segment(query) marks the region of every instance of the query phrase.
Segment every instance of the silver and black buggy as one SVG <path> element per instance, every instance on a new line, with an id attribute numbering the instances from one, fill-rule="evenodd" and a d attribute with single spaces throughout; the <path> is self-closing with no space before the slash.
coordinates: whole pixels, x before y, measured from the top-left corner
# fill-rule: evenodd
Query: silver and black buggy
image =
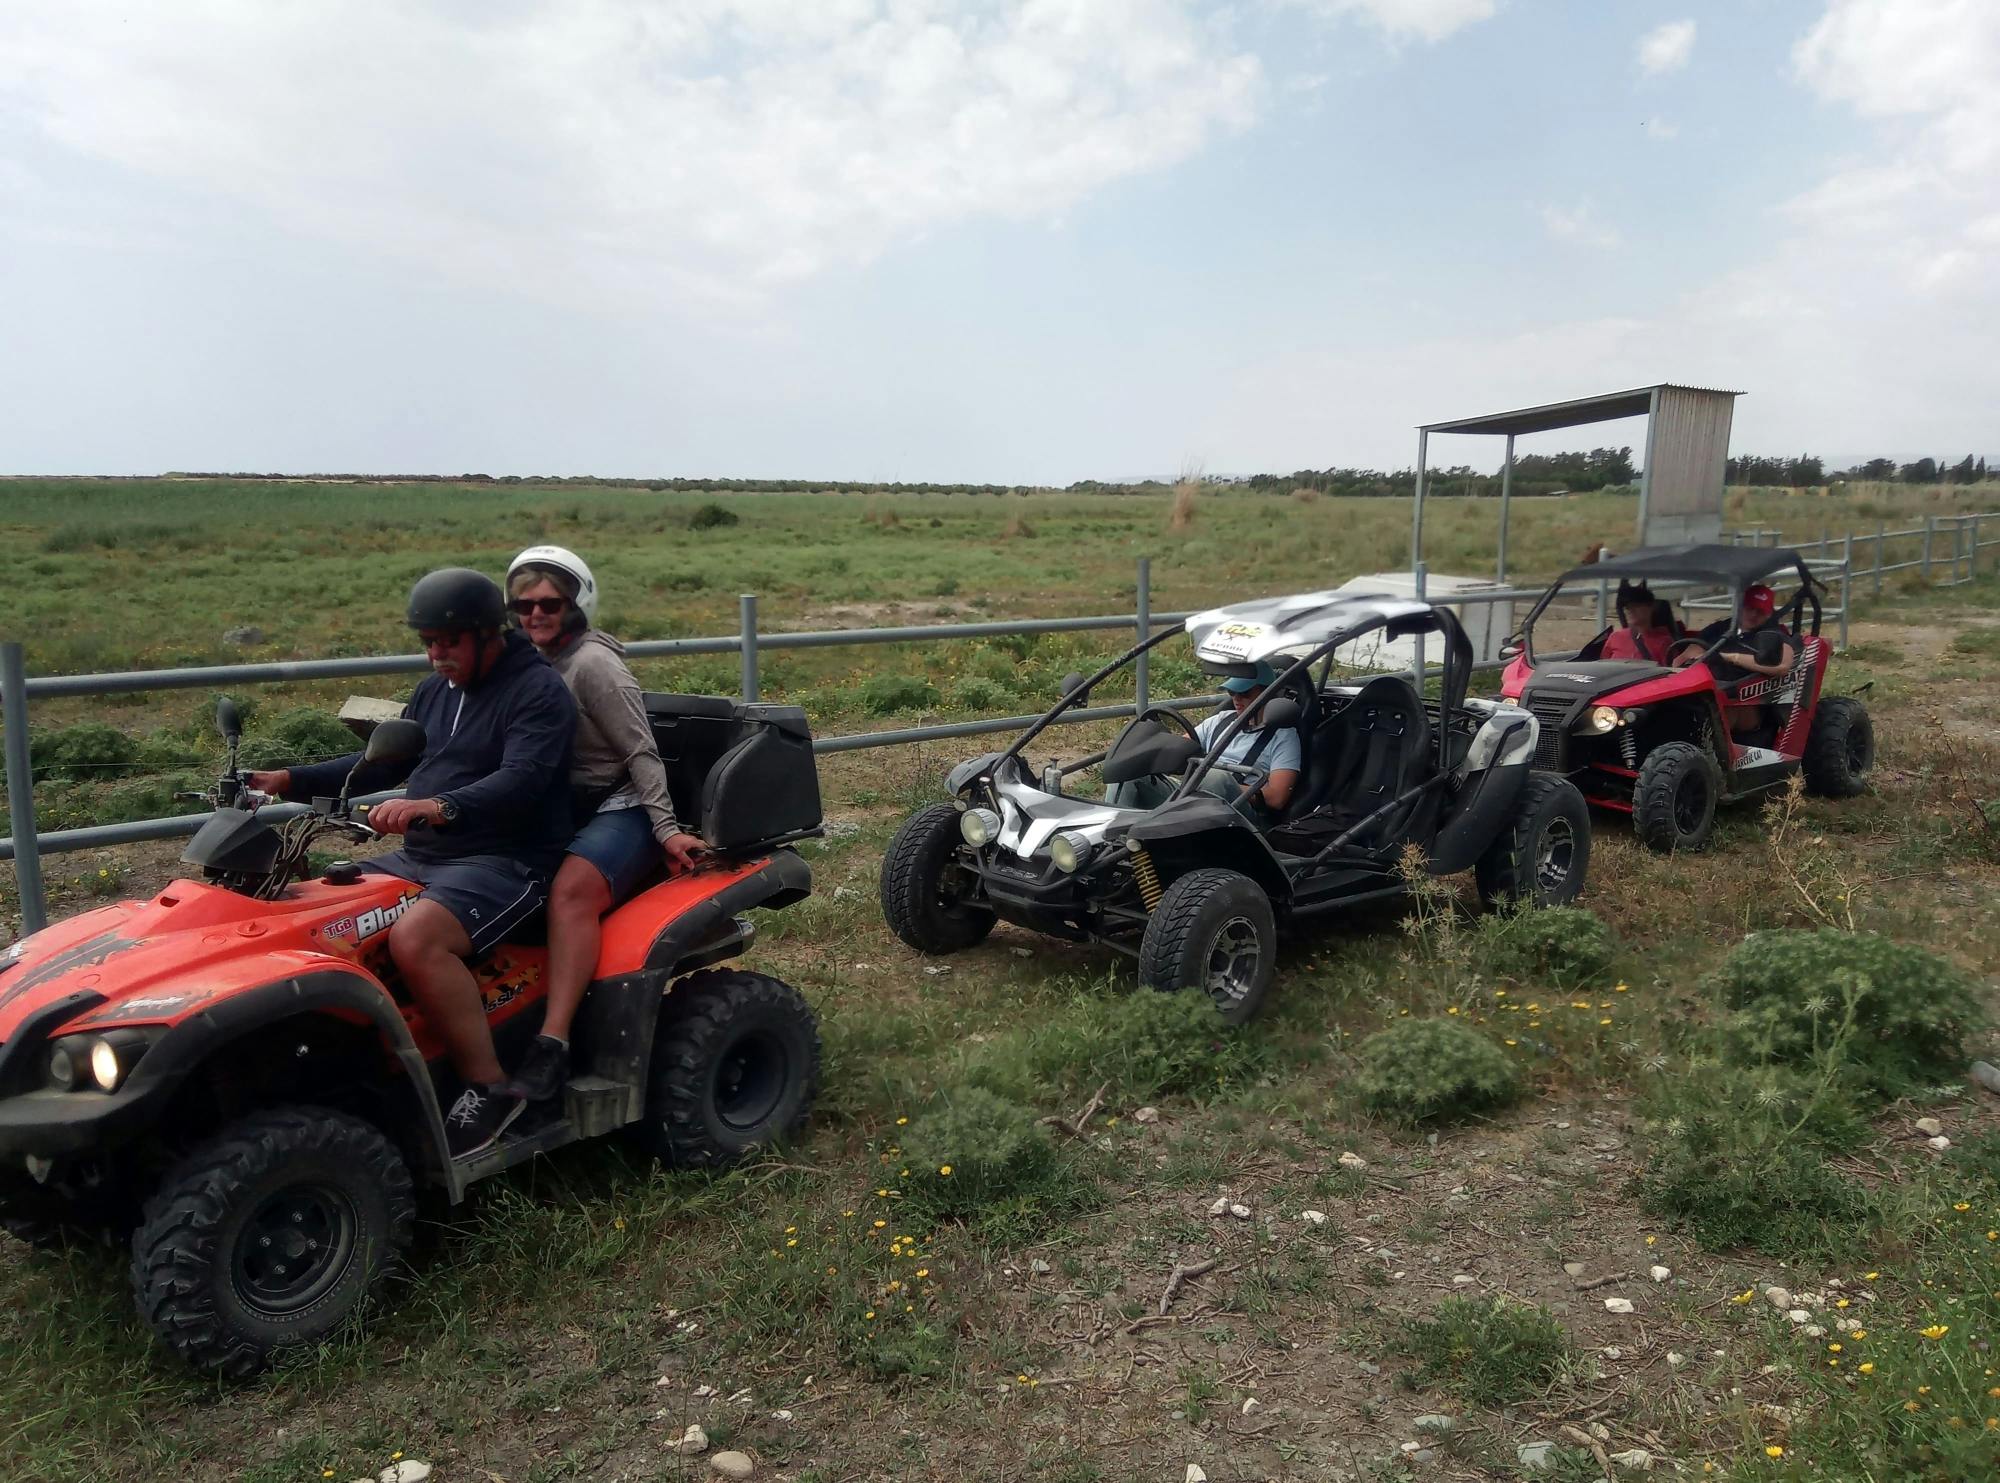
<path id="1" fill-rule="evenodd" d="M 1068 940 L 1100 942 L 1137 957 L 1141 979 L 1159 990 L 1204 989 L 1231 1022 L 1255 1015 L 1273 979 L 1278 928 L 1320 913 L 1407 891 L 1404 855 L 1414 845 L 1432 876 L 1474 870 L 1483 901 L 1551 905 L 1573 900 L 1585 881 L 1590 839 L 1586 802 L 1568 780 L 1533 771 L 1538 722 L 1525 708 L 1467 696 L 1472 646 L 1450 610 L 1395 596 L 1323 591 L 1237 604 L 1192 615 L 1183 625 L 1201 670 L 1220 679 L 1275 672 L 1259 701 L 1200 740 L 1180 709 L 1154 705 L 1132 718 L 1106 750 L 1034 773 L 1023 749 L 1107 679 L 1184 630 L 1166 629 L 1090 676 L 1068 675 L 1061 700 L 1007 748 L 957 765 L 946 778 L 952 801 L 921 808 L 897 830 L 883 863 L 880 895 L 887 924 L 902 941 L 927 954 L 955 953 L 981 942 L 999 919 Z M 1250 725 L 1298 730 L 1301 773 L 1281 810 L 1241 804 L 1222 794 L 1260 791 L 1268 778 L 1255 745 L 1223 760 L 1238 732 Z M 1336 680 L 1335 669 L 1367 654 L 1386 667 L 1411 640 L 1443 649 L 1437 697 L 1422 694 L 1406 672 Z M 1169 779 L 1165 803 L 1130 809 L 1084 795 L 1092 769 L 1106 789 L 1148 777 Z M 1218 771 L 1241 788 L 1216 788 Z"/>

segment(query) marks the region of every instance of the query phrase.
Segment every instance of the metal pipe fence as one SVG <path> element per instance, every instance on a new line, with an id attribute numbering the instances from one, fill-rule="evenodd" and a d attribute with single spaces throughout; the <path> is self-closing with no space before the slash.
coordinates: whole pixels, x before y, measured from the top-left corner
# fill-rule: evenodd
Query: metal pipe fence
<path id="1" fill-rule="evenodd" d="M 25 930 L 37 930 L 47 922 L 41 856 L 191 835 L 205 816 L 196 814 L 65 829 L 39 835 L 33 813 L 28 710 L 35 699 L 135 693 L 423 673 L 429 668 L 423 656 L 404 655 L 210 666 L 63 676 L 28 676 L 19 642 L 0 643 L 0 708 L 8 782 L 9 838 L 0 839 L 0 861 L 13 860 Z M 629 642 L 625 651 L 635 659 L 735 653 L 739 656 L 741 697 L 754 702 L 761 694 L 759 656 L 765 651 L 1123 630 L 1140 639 L 1191 616 L 1188 612 L 1152 612 L 1149 559 L 1137 563 L 1135 613 L 936 625 L 764 633 L 758 627 L 756 594 L 741 595 L 737 634 Z M 1884 574 L 1917 569 L 1938 585 L 1955 585 L 1975 577 L 1980 551 L 2000 544 L 2000 523 L 1993 540 L 1982 539 L 1986 520 L 2000 522 L 2000 513 L 1928 517 L 1923 526 L 1898 532 L 1881 528 L 1858 541 L 1869 560 L 1857 561 L 1853 535 L 1798 544 L 1816 574 L 1839 585 L 1839 603 L 1824 614 L 1838 620 L 1839 644 L 1845 648 L 1854 579 L 1869 577 L 1878 596 Z M 1029 714 L 816 738 L 814 752 L 828 754 L 1017 730 L 1038 718 Z M 1532 602 L 1546 589 L 1541 585 L 1452 594 L 1450 607 Z M 1148 674 L 1139 670 L 1135 702 L 1066 714 L 1064 724 L 1129 716 L 1149 703 Z M 1781 544 L 1781 531 L 1760 529 L 1727 533 L 1732 544 Z M 1920 541 L 1920 554 L 1908 561 L 1885 561 L 1890 542 Z M 1429 670 L 1419 646 L 1410 669 L 1421 686 Z M 1196 695 L 1160 703 L 1190 709 L 1214 698 Z M 1415 572 L 1417 595 L 1425 595 L 1428 572 Z M 1606 592 L 1585 593 L 1603 615 Z M 1483 672 L 1501 668 L 1505 662 L 1489 659 L 1475 666 Z M 1940 531 L 1949 531 L 1945 553 L 1938 551 Z"/>

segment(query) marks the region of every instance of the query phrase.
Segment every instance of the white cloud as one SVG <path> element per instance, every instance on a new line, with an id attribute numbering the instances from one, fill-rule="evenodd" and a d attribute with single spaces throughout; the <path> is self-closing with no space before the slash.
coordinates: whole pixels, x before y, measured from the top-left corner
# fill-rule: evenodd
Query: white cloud
<path id="1" fill-rule="evenodd" d="M 1541 213 L 1545 228 L 1551 238 L 1559 241 L 1572 242 L 1591 248 L 1607 250 L 1619 246 L 1622 240 L 1616 229 L 1596 220 L 1593 208 L 1586 202 L 1580 202 L 1573 208 L 1563 208 L 1552 205 L 1542 206 Z"/>
<path id="2" fill-rule="evenodd" d="M 478 9 L 378 0 L 319 5 L 203 0 L 156 8 L 95 0 L 18 0 L 0 13 L 0 102 L 68 150 L 219 199 L 242 200 L 309 234 L 582 302 L 618 303 L 635 294 L 696 301 L 743 300 L 837 264 L 863 262 L 930 229 L 971 218 L 1052 219 L 1105 184 L 1172 165 L 1252 119 L 1261 66 L 1182 0 L 991 0 L 967 7 L 936 0 L 691 0 L 668 8 L 635 0 L 547 0 Z"/>
<path id="3" fill-rule="evenodd" d="M 1690 18 L 1661 25 L 1641 38 L 1637 54 L 1639 66 L 1647 74 L 1658 75 L 1684 68 L 1691 58 L 1696 38 L 1697 24 Z"/>
<path id="4" fill-rule="evenodd" d="M 1356 16 L 1376 26 L 1393 40 L 1412 39 L 1436 43 L 1468 25 L 1490 18 L 1497 8 L 1497 0 L 1288 0 L 1292 4 L 1326 17 Z"/>

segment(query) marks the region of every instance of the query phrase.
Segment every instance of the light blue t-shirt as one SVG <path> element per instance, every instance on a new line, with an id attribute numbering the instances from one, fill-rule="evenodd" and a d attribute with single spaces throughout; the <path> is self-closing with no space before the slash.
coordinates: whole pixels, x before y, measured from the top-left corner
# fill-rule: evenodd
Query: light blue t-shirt
<path id="1" fill-rule="evenodd" d="M 1276 731 L 1254 765 L 1271 773 L 1301 770 L 1300 739 L 1296 728 L 1288 726 Z M 1222 754 L 1221 760 L 1243 765 L 1250 752 L 1265 733 L 1262 729 L 1246 728 L 1233 738 Z M 1234 710 L 1219 712 L 1202 721 L 1195 730 L 1205 750 L 1234 718 Z"/>

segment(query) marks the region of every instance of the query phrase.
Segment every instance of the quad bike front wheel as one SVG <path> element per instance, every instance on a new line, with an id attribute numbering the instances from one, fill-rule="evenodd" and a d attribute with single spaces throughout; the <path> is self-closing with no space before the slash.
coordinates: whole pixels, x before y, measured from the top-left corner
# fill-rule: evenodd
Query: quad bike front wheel
<path id="1" fill-rule="evenodd" d="M 961 840 L 958 809 L 942 803 L 926 806 L 904 822 L 890 842 L 881 867 L 880 897 L 886 923 L 900 940 L 925 954 L 951 954 L 979 944 L 991 932 L 997 917 L 992 910 L 972 897 L 972 883 L 956 859 Z"/>
<path id="2" fill-rule="evenodd" d="M 1566 779 L 1537 772 L 1524 781 L 1509 818 L 1476 863 L 1475 878 L 1481 900 L 1488 905 L 1511 902 L 1540 908 L 1570 903 L 1580 892 L 1587 876 L 1591 844 L 1589 809 L 1580 791 Z"/>
<path id="3" fill-rule="evenodd" d="M 1636 835 L 1649 848 L 1662 854 L 1703 850 L 1711 840 L 1721 793 L 1721 772 L 1711 752 L 1685 742 L 1669 742 L 1655 748 L 1645 759 L 1634 787 L 1633 818 Z"/>
<path id="4" fill-rule="evenodd" d="M 1854 797 L 1864 792 L 1875 755 L 1871 719 L 1863 702 L 1853 696 L 1822 697 L 1813 718 L 1802 759 L 1805 786 L 1809 792 L 1822 797 Z"/>
<path id="5" fill-rule="evenodd" d="M 675 982 L 661 1007 L 652 1054 L 643 1136 L 661 1162 L 676 1168 L 723 1167 L 760 1148 L 791 1138 L 802 1128 L 816 1097 L 820 1071 L 820 1039 L 813 1011 L 796 989 L 772 977 L 736 969 L 716 969 L 691 974 Z"/>
<path id="6" fill-rule="evenodd" d="M 1151 914 L 1141 942 L 1139 972 L 1143 982 L 1162 991 L 1200 990 L 1207 993 L 1226 1022 L 1239 1025 L 1256 1015 L 1274 979 L 1276 948 L 1275 918 L 1268 896 L 1256 883 L 1237 871 L 1213 868 L 1193 870 L 1172 882 Z"/>
<path id="7" fill-rule="evenodd" d="M 374 1301 L 410 1242 L 415 1212 L 411 1175 L 394 1145 L 377 1129 L 356 1117 L 321 1107 L 293 1106 L 246 1115 L 194 1149 L 170 1171 L 146 1206 L 144 1220 L 133 1239 L 131 1279 L 140 1311 L 161 1341 L 195 1368 L 232 1378 L 250 1375 L 283 1351 L 327 1339 Z"/>

